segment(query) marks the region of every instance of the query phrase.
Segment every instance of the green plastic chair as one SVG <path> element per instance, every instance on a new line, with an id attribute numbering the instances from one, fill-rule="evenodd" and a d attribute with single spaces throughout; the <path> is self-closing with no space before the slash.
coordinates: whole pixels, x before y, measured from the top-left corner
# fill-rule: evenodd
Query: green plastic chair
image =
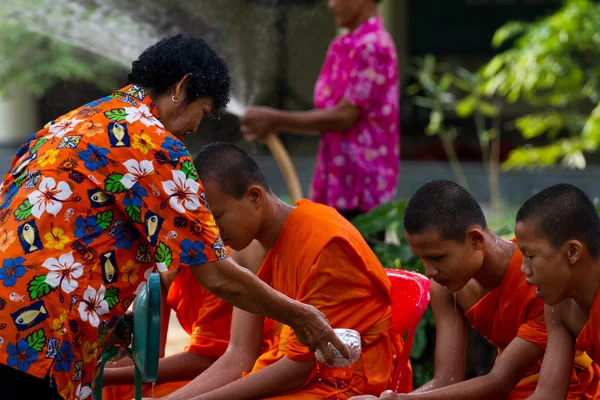
<path id="1" fill-rule="evenodd" d="M 119 334 L 128 328 L 132 328 L 133 334 L 132 347 L 127 349 L 127 355 L 132 359 L 135 369 L 135 400 L 142 400 L 142 383 L 155 383 L 157 378 L 160 347 L 161 295 L 160 277 L 158 273 L 151 273 L 147 283 L 136 297 L 133 309 L 133 327 L 131 322 L 123 318 L 117 323 L 115 330 Z M 105 363 L 117 354 L 119 348 L 115 347 L 103 353 L 100 367 L 100 371 L 95 383 L 96 400 L 102 400 L 102 386 Z"/>

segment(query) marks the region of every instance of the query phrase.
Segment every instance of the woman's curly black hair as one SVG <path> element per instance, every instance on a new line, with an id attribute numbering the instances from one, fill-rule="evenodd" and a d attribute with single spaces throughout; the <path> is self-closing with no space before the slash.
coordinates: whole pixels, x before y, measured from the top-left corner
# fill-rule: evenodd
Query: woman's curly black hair
<path id="1" fill-rule="evenodd" d="M 212 98 L 215 104 L 214 110 L 218 111 L 226 107 L 230 99 L 230 94 L 232 85 L 226 62 L 199 36 L 184 34 L 179 34 L 175 36 L 165 38 L 145 50 L 132 65 L 132 69 L 128 77 L 128 84 L 137 84 L 156 94 L 162 94 L 167 92 L 170 86 L 177 82 L 187 74 L 192 74 L 185 89 L 187 102 L 191 102 L 199 98 Z"/>

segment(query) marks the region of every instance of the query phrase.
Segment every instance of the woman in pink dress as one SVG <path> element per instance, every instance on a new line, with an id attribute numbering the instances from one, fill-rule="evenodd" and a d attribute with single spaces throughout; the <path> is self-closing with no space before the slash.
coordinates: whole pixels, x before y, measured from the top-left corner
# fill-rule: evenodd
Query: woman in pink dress
<path id="1" fill-rule="evenodd" d="M 399 91 L 397 55 L 393 40 L 383 26 L 382 20 L 377 11 L 377 0 L 329 0 L 328 5 L 334 14 L 337 25 L 348 30 L 346 34 L 339 36 L 331 43 L 314 91 L 315 110 L 291 112 L 262 107 L 250 107 L 241 120 L 242 130 L 247 140 L 255 140 L 274 132 L 287 131 L 303 134 L 316 134 L 321 136 L 312 188 L 312 200 L 335 208 L 349 220 L 395 197 L 399 163 Z"/>

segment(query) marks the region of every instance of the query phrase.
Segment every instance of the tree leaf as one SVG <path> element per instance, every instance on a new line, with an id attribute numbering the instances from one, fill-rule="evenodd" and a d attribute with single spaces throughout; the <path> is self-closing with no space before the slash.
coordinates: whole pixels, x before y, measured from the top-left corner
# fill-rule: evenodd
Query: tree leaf
<path id="1" fill-rule="evenodd" d="M 23 203 L 22 202 L 14 213 L 15 219 L 18 221 L 22 221 L 30 217 L 32 213 L 31 211 L 33 206 L 29 201 L 27 198 Z"/>
<path id="2" fill-rule="evenodd" d="M 125 109 L 123 108 L 116 108 L 105 112 L 105 116 L 109 119 L 118 122 L 122 121 L 126 119 L 127 113 Z"/>
<path id="3" fill-rule="evenodd" d="M 133 204 L 131 204 L 126 207 L 126 210 L 127 214 L 132 221 L 137 223 L 141 223 L 142 222 L 141 217 L 141 211 L 139 207 Z"/>
<path id="4" fill-rule="evenodd" d="M 123 179 L 123 174 L 112 173 L 106 178 L 105 183 L 105 189 L 107 192 L 114 193 L 120 193 L 126 191 L 126 189 L 122 183 L 121 182 L 122 177 Z"/>
<path id="5" fill-rule="evenodd" d="M 172 261 L 172 254 L 171 250 L 167 245 L 162 242 L 161 241 L 157 247 L 155 254 L 155 260 L 159 263 L 163 263 L 168 267 L 169 267 Z"/>
<path id="6" fill-rule="evenodd" d="M 108 228 L 111 224 L 113 219 L 113 212 L 112 210 L 108 210 L 98 213 L 96 216 L 96 221 L 97 225 L 101 226 L 104 230 Z"/>
<path id="7" fill-rule="evenodd" d="M 47 295 L 51 292 L 51 291 L 55 289 L 45 282 L 47 276 L 41 275 L 43 276 L 36 276 L 29 282 L 28 286 L 28 290 L 31 300 L 37 299 Z"/>
<path id="8" fill-rule="evenodd" d="M 38 352 L 42 350 L 45 345 L 46 341 L 46 337 L 42 328 L 38 330 L 33 332 L 29 335 L 28 335 L 26 339 L 28 344 L 30 348 Z"/>
<path id="9" fill-rule="evenodd" d="M 466 118 L 472 115 L 475 110 L 476 106 L 476 99 L 472 96 L 467 96 L 459 102 L 456 108 L 456 114 L 461 118 Z"/>

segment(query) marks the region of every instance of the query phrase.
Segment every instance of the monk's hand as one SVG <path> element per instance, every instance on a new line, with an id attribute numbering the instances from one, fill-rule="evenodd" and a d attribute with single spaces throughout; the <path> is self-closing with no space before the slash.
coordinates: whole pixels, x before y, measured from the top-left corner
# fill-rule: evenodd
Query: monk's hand
<path id="1" fill-rule="evenodd" d="M 343 342 L 339 339 L 330 325 L 325 315 L 314 307 L 306 304 L 302 304 L 302 312 L 292 327 L 298 340 L 304 345 L 308 347 L 311 352 L 315 352 L 319 348 L 328 364 L 333 364 L 335 357 L 328 344 L 331 343 L 345 358 L 349 358 L 350 354 Z"/>
<path id="2" fill-rule="evenodd" d="M 240 120 L 240 127 L 245 139 L 251 141 L 264 139 L 264 137 L 277 131 L 277 119 L 278 111 L 274 109 L 266 107 L 249 107 Z"/>

